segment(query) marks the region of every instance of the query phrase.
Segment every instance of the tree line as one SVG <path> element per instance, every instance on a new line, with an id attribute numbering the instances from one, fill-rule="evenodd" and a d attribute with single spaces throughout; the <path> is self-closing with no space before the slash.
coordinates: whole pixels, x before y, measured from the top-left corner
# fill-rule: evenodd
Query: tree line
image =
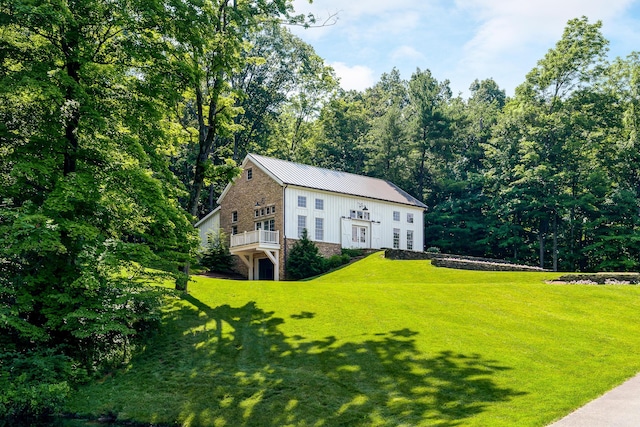
<path id="1" fill-rule="evenodd" d="M 291 99 L 272 112 L 274 121 L 259 119 L 260 132 L 233 140 L 233 157 L 238 160 L 251 151 L 329 168 L 389 179 L 428 205 L 425 217 L 425 244 L 452 253 L 505 259 L 555 270 L 574 271 L 636 270 L 640 264 L 639 218 L 640 176 L 638 172 L 639 148 L 640 56 L 636 53 L 607 62 L 608 41 L 601 35 L 601 22 L 590 23 L 586 17 L 569 20 L 563 35 L 527 75 L 510 98 L 492 78 L 472 82 L 467 99 L 452 94 L 448 80 L 439 80 L 427 69 L 417 69 L 406 81 L 395 68 L 384 74 L 374 86 L 363 91 L 343 91 L 327 83 L 322 92 L 295 91 L 297 97 L 315 95 L 316 109 L 303 116 L 299 98 Z M 235 118 L 241 129 L 237 136 L 257 127 L 256 120 L 241 113 Z M 251 97 L 252 102 L 265 102 L 269 85 L 260 85 L 263 95 Z"/>

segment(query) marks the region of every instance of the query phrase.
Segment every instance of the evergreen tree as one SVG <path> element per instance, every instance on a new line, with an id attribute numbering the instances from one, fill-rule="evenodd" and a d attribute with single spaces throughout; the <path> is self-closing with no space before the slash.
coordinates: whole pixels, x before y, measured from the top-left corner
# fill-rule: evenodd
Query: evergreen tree
<path id="1" fill-rule="evenodd" d="M 318 247 L 308 237 L 307 229 L 304 229 L 301 238 L 294 243 L 288 255 L 287 264 L 287 278 L 295 280 L 302 279 L 315 276 L 321 274 L 324 270 L 324 262 L 323 258 L 319 253 Z"/>

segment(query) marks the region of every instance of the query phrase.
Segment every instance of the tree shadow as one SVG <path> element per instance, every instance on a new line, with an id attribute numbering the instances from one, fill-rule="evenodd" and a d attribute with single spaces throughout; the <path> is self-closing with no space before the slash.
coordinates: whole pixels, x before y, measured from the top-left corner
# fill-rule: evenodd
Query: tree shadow
<path id="1" fill-rule="evenodd" d="M 300 426 L 369 425 L 389 426 L 426 424 L 444 426 L 454 426 L 483 411 L 488 404 L 505 401 L 525 393 L 497 386 L 491 379 L 492 374 L 509 368 L 475 354 L 462 354 L 446 351 L 428 357 L 417 349 L 415 339 L 418 333 L 407 328 L 401 330 L 362 336 L 349 342 L 333 336 L 317 339 L 285 335 L 280 329 L 285 320 L 261 309 L 253 301 L 237 308 L 226 305 L 212 308 L 190 295 L 185 295 L 182 302 L 177 301 L 164 319 L 166 336 L 163 341 L 176 343 L 173 349 L 190 348 L 188 355 L 152 345 L 141 357 L 139 365 L 151 370 L 148 380 L 158 390 L 162 390 L 164 381 L 189 383 L 187 395 L 172 396 L 180 406 L 180 421 L 192 425 L 259 426 L 296 425 Z M 294 320 L 315 318 L 314 312 L 289 315 Z M 170 380 L 154 371 L 164 371 L 163 375 L 178 376 Z M 170 329 L 177 323 L 181 328 Z"/>

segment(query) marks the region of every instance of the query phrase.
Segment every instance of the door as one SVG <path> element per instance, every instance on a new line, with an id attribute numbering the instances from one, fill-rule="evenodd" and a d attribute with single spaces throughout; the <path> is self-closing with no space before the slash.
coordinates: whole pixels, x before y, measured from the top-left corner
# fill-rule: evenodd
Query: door
<path id="1" fill-rule="evenodd" d="M 368 227 L 364 226 L 356 225 L 352 225 L 352 247 L 357 248 L 369 248 L 369 244 Z"/>
<path id="2" fill-rule="evenodd" d="M 266 258 L 262 258 L 258 260 L 258 280 L 274 280 L 274 266 L 270 259 Z"/>

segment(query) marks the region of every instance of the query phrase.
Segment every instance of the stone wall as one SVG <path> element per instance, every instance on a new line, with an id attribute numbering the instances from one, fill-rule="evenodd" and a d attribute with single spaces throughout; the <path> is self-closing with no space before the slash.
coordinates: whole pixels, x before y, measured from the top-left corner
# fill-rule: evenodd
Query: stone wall
<path id="1" fill-rule="evenodd" d="M 432 260 L 433 266 L 472 270 L 495 271 L 546 271 L 541 268 L 511 263 L 507 261 L 488 258 L 455 255 L 449 254 L 420 252 L 416 252 L 393 249 L 388 249 L 384 251 L 386 258 L 397 260 Z"/>

